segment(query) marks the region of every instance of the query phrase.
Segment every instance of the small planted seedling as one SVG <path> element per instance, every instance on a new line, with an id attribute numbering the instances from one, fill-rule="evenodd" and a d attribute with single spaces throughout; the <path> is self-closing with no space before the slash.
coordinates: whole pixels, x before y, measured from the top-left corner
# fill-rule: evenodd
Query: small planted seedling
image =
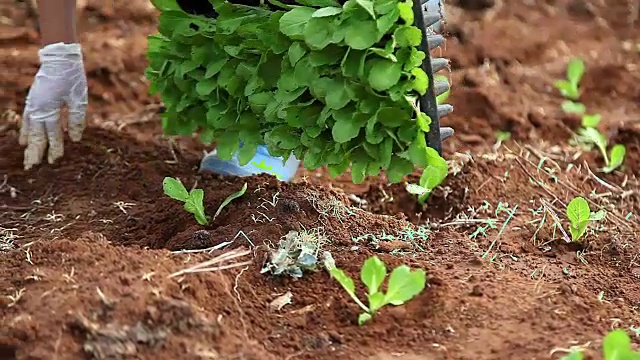
<path id="1" fill-rule="evenodd" d="M 571 114 L 583 114 L 587 111 L 585 105 L 579 102 L 575 102 L 570 100 L 565 100 L 561 105 L 562 110 L 566 113 Z"/>
<path id="2" fill-rule="evenodd" d="M 632 342 L 628 334 L 623 330 L 614 330 L 608 333 L 603 340 L 602 348 L 603 360 L 640 360 L 640 352 L 633 351 L 631 347 Z M 583 360 L 584 358 L 582 351 L 573 351 L 573 352 L 561 358 L 560 360 Z"/>
<path id="3" fill-rule="evenodd" d="M 595 128 L 600 123 L 601 119 L 601 115 L 599 114 L 583 114 L 582 119 L 582 127 L 587 128 Z"/>
<path id="4" fill-rule="evenodd" d="M 576 197 L 567 205 L 567 216 L 570 222 L 570 232 L 572 241 L 576 242 L 583 236 L 590 222 L 600 220 L 604 218 L 605 212 L 601 210 L 595 213 L 592 213 L 586 200 L 581 197 Z"/>
<path id="5" fill-rule="evenodd" d="M 421 269 L 411 270 L 407 265 L 402 265 L 394 269 L 389 276 L 386 293 L 380 289 L 387 275 L 387 269 L 384 263 L 376 256 L 371 257 L 366 260 L 361 269 L 361 280 L 367 288 L 368 306 L 363 303 L 355 293 L 355 281 L 342 270 L 336 267 L 333 259 L 329 253 L 325 251 L 324 258 L 325 266 L 333 278 L 337 280 L 349 295 L 364 312 L 359 315 L 357 324 L 362 325 L 367 321 L 372 319 L 379 309 L 389 304 L 397 306 L 401 305 L 410 300 L 420 293 L 424 288 L 426 284 L 426 273 Z"/>
<path id="6" fill-rule="evenodd" d="M 166 177 L 163 181 L 163 188 L 165 195 L 184 203 L 184 209 L 195 216 L 196 221 L 201 225 L 208 225 L 208 220 L 204 210 L 204 191 L 201 189 L 193 189 L 189 192 L 178 178 Z"/>
<path id="7" fill-rule="evenodd" d="M 610 153 L 607 155 L 607 148 L 608 144 L 606 137 L 596 129 L 592 127 L 586 127 L 579 129 L 578 135 L 579 134 L 578 140 L 583 143 L 596 145 L 600 151 L 605 161 L 605 165 L 601 170 L 606 173 L 610 173 L 612 172 L 622 165 L 623 162 L 626 155 L 626 150 L 625 146 L 621 144 L 617 144 L 612 147 Z M 598 121 L 600 119 L 594 119 Z"/>
<path id="8" fill-rule="evenodd" d="M 573 100 L 578 100 L 580 95 L 579 84 L 584 74 L 585 69 L 585 65 L 582 59 L 578 58 L 573 58 L 569 63 L 567 67 L 566 74 L 566 79 L 558 80 L 553 84 L 560 92 L 564 97 Z"/>
<path id="9" fill-rule="evenodd" d="M 602 171 L 606 173 L 610 173 L 622 165 L 623 162 L 626 155 L 626 149 L 624 145 L 620 144 L 617 144 L 612 147 L 608 163 L 602 170 Z"/>
<path id="10" fill-rule="evenodd" d="M 244 195 L 246 193 L 247 187 L 247 183 L 245 183 L 242 188 L 238 191 L 228 196 L 221 204 L 217 210 L 213 217 L 214 220 L 220 214 L 224 207 L 225 207 L 235 199 L 240 197 Z"/>

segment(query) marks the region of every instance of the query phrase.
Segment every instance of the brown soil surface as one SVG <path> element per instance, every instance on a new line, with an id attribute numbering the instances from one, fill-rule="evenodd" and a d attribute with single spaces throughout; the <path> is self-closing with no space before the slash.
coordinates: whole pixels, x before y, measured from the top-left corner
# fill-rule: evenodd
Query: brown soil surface
<path id="1" fill-rule="evenodd" d="M 456 129 L 456 136 L 446 141 L 445 156 L 452 161 L 452 173 L 423 208 L 399 185 L 388 185 L 383 177 L 370 179 L 365 185 L 351 185 L 348 174 L 331 180 L 324 170 L 300 172 L 294 184 L 282 184 L 267 176 L 232 178 L 196 173 L 203 147 L 192 139 L 166 139 L 160 132 L 157 98 L 148 96 L 144 77 L 146 36 L 154 31 L 156 15 L 148 1 L 89 1 L 80 22 L 90 86 L 90 125 L 81 144 L 68 143 L 63 161 L 24 172 L 14 116 L 6 116 L 0 123 L 0 359 L 467 359 L 557 359 L 572 347 L 584 348 L 589 358 L 598 359 L 602 336 L 611 328 L 636 329 L 640 324 L 639 305 L 640 256 L 640 156 L 640 23 L 634 1 L 565 0 L 545 1 L 485 1 L 482 8 L 461 0 L 449 3 L 448 40 L 444 55 L 452 59 L 452 102 L 456 111 L 442 122 Z M 322 249 L 332 252 L 338 266 L 356 279 L 363 260 L 376 253 L 390 268 L 403 264 L 426 269 L 429 284 L 424 292 L 404 306 L 385 308 L 367 325 L 357 326 L 358 308 L 324 269 L 305 274 L 301 279 L 259 273 L 279 240 L 292 230 L 327 239 Z M 19 113 L 37 66 L 38 36 L 24 2 L 0 0 L 0 112 L 8 109 Z M 621 170 L 605 176 L 598 172 L 603 160 L 596 150 L 583 152 L 569 143 L 580 121 L 561 112 L 562 99 L 553 86 L 571 56 L 581 56 L 587 63 L 582 100 L 590 112 L 602 114 L 601 130 L 613 141 L 627 145 L 627 158 Z M 232 201 L 206 228 L 198 225 L 179 203 L 162 195 L 163 177 L 179 177 L 187 186 L 205 189 L 207 214 L 214 214 L 224 199 L 247 183 L 246 194 Z M 582 242 L 567 244 L 541 203 L 545 200 L 565 222 L 564 209 L 573 196 L 587 197 L 593 210 L 606 209 L 606 219 L 593 224 Z M 240 256 L 223 264 L 252 262 L 238 267 L 198 273 L 174 274 L 231 250 Z M 504 144 L 496 144 L 496 131 L 509 131 L 513 137 Z M 278 303 L 290 291 L 291 303 Z"/>

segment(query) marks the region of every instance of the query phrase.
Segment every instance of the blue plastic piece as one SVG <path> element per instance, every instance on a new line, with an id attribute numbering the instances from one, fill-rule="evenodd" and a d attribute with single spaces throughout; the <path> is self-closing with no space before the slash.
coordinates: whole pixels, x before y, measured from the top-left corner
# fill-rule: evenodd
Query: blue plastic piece
<path id="1" fill-rule="evenodd" d="M 248 176 L 266 173 L 274 176 L 281 181 L 289 182 L 293 179 L 300 164 L 300 160 L 296 159 L 293 155 L 283 164 L 283 158 L 271 156 L 265 146 L 259 146 L 255 156 L 246 165 L 242 166 L 239 164 L 237 152 L 230 161 L 222 160 L 217 156 L 216 149 L 203 157 L 200 166 L 200 171 L 205 171 L 223 175 Z"/>

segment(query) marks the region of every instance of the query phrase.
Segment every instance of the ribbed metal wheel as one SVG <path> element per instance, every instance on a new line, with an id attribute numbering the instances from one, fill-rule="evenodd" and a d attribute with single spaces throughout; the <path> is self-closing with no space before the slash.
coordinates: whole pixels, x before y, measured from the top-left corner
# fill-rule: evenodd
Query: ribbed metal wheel
<path id="1" fill-rule="evenodd" d="M 421 99 L 420 103 L 421 111 L 429 115 L 432 121 L 431 126 L 427 141 L 429 145 L 441 153 L 441 144 L 443 140 L 453 135 L 454 131 L 451 127 L 440 127 L 440 119 L 447 115 L 453 111 L 453 107 L 448 104 L 436 104 L 436 97 L 448 91 L 450 88 L 449 80 L 441 79 L 434 81 L 434 76 L 439 72 L 443 70 L 447 70 L 449 66 L 449 60 L 445 58 L 435 57 L 431 58 L 431 51 L 444 45 L 445 38 L 442 33 L 444 27 L 445 11 L 441 0 L 414 0 L 414 11 L 415 15 L 421 14 L 423 16 L 416 16 L 416 25 L 423 29 L 423 35 L 426 35 L 426 41 L 423 41 L 421 48 L 427 55 L 423 68 L 430 78 L 429 84 L 430 88 L 426 95 Z"/>

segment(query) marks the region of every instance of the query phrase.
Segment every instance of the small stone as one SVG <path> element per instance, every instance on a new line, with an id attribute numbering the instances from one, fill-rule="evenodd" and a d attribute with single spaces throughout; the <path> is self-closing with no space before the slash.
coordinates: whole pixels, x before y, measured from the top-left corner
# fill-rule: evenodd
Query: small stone
<path id="1" fill-rule="evenodd" d="M 475 296 L 479 297 L 483 296 L 483 292 L 480 286 L 480 285 L 475 284 L 477 285 L 474 285 L 470 294 L 471 296 Z"/>

